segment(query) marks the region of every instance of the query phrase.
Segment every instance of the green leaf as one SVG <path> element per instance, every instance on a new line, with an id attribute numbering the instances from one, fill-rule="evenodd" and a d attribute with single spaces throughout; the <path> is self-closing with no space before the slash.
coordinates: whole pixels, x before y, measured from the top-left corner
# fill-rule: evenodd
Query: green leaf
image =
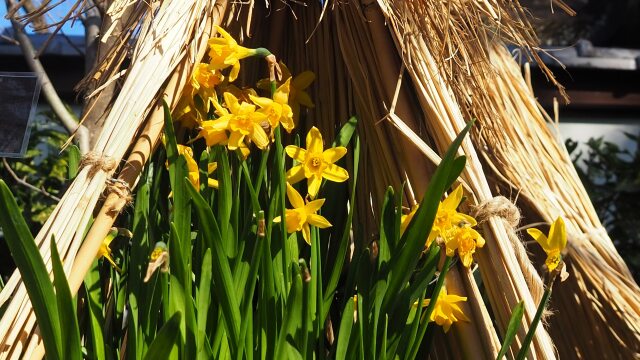
<path id="1" fill-rule="evenodd" d="M 300 327 L 302 311 L 302 279 L 297 264 L 294 267 L 295 274 L 293 277 L 292 287 L 287 300 L 286 305 L 285 317 L 283 322 L 275 349 L 275 359 L 282 359 L 287 358 L 283 355 L 285 354 L 287 342 L 286 343 L 287 336 L 294 336 L 296 329 Z"/>
<path id="2" fill-rule="evenodd" d="M 394 239 L 400 230 L 395 228 L 396 220 L 396 213 L 393 188 L 389 187 L 386 191 L 381 212 L 380 231 L 380 237 L 378 247 L 378 271 L 388 262 L 391 257 L 391 246 L 395 243 Z"/>
<path id="3" fill-rule="evenodd" d="M 3 231 L 5 240 L 20 273 L 34 310 L 43 342 L 48 358 L 53 359 L 63 359 L 63 349 L 59 315 L 56 302 L 51 300 L 55 298 L 55 292 L 45 265 L 34 240 L 12 194 L 4 181 L 0 179 L 0 226 Z"/>
<path id="4" fill-rule="evenodd" d="M 390 265 L 389 287 L 383 303 L 383 309 L 387 309 L 392 305 L 392 301 L 406 284 L 411 275 L 411 270 L 414 269 L 420 257 L 437 212 L 440 200 L 445 191 L 450 180 L 460 174 L 452 171 L 460 169 L 460 164 L 455 162 L 458 149 L 473 123 L 471 120 L 451 144 L 431 180 L 418 209 L 400 240 L 402 247 L 392 261 Z"/>
<path id="5" fill-rule="evenodd" d="M 552 290 L 549 286 L 545 291 L 529 328 L 525 337 L 523 341 L 522 346 L 517 355 L 515 360 L 524 360 L 528 355 L 530 346 L 536 331 L 541 319 L 543 313 L 549 301 Z"/>
<path id="6" fill-rule="evenodd" d="M 465 155 L 461 155 L 454 159 L 451 168 L 450 176 L 446 183 L 445 188 L 446 189 L 452 186 L 452 185 L 458 177 L 462 172 L 463 171 L 466 164 L 466 157 Z"/>
<path id="7" fill-rule="evenodd" d="M 505 356 L 515 337 L 522 321 L 524 313 L 524 301 L 521 301 L 514 307 L 501 348 L 498 355 L 496 359 L 501 360 Z"/>
<path id="8" fill-rule="evenodd" d="M 334 298 L 334 294 L 340 278 L 346 257 L 347 250 L 349 245 L 355 206 L 350 206 L 339 247 L 335 257 L 334 262 L 330 267 L 330 273 L 328 282 L 325 289 L 324 307 L 325 311 L 329 311 Z M 357 133 L 354 138 L 353 149 L 353 172 L 350 177 L 350 195 L 349 204 L 355 204 L 356 187 L 359 169 L 360 149 L 360 142 Z M 326 319 L 326 314 L 322 317 Z"/>
<path id="9" fill-rule="evenodd" d="M 210 295 L 212 280 L 212 260 L 211 249 L 207 247 L 202 261 L 202 265 L 200 283 L 198 287 L 196 296 L 197 312 L 197 329 L 196 340 L 198 357 L 205 358 L 206 351 L 205 347 L 207 318 L 211 301 L 211 293 Z"/>
<path id="10" fill-rule="evenodd" d="M 163 98 L 164 122 L 165 139 L 166 143 L 165 146 L 167 155 L 167 159 L 170 164 L 174 163 L 178 157 L 177 142 L 174 130 L 173 125 L 170 108 Z"/>
<path id="11" fill-rule="evenodd" d="M 232 189 L 231 174 L 232 172 L 229 165 L 229 159 L 226 150 L 219 148 L 217 150 L 217 157 L 218 169 L 216 172 L 219 182 L 219 187 L 217 192 L 218 204 L 218 217 L 221 233 L 223 237 L 223 245 L 227 255 L 230 258 L 235 257 L 237 252 L 237 244 L 234 240 L 233 231 L 238 231 L 230 226 L 232 203 Z"/>
<path id="12" fill-rule="evenodd" d="M 169 359 L 171 353 L 176 351 L 178 342 L 181 336 L 180 332 L 181 314 L 180 312 L 176 312 L 164 325 L 160 330 L 151 344 L 144 358 L 146 360 L 156 360 Z"/>
<path id="13" fill-rule="evenodd" d="M 68 179 L 74 179 L 77 175 L 79 168 L 81 160 L 81 154 L 79 148 L 75 145 L 71 144 L 68 148 Z"/>
<path id="14" fill-rule="evenodd" d="M 357 126 L 357 119 L 354 115 L 344 124 L 332 144 L 332 147 L 341 146 L 346 146 L 350 141 L 352 136 L 356 130 Z"/>
<path id="15" fill-rule="evenodd" d="M 57 245 L 52 235 L 50 244 L 52 265 L 54 277 L 54 286 L 56 293 L 56 297 L 59 314 L 61 329 L 61 334 L 64 334 L 62 341 L 63 354 L 65 355 L 65 359 L 82 359 L 82 349 L 77 318 L 75 309 L 76 309 L 75 303 L 72 298 L 70 289 L 57 248 Z"/>
<path id="16" fill-rule="evenodd" d="M 215 282 L 214 291 L 222 307 L 223 319 L 225 320 L 226 328 L 231 337 L 230 341 L 232 349 L 237 349 L 239 337 L 240 319 L 239 303 L 235 294 L 235 288 L 228 259 L 222 245 L 222 240 L 219 228 L 216 220 L 210 207 L 198 192 L 190 185 L 189 181 L 186 177 L 184 181 L 193 201 L 194 206 L 199 220 L 200 229 L 208 245 L 212 250 L 212 255 L 214 256 L 212 273 L 214 284 Z"/>
<path id="17" fill-rule="evenodd" d="M 87 273 L 84 280 L 87 297 L 87 304 L 90 328 L 89 340 L 90 346 L 89 358 L 96 359 L 106 359 L 105 344 L 102 326 L 105 322 L 102 312 L 102 298 L 100 284 L 100 277 L 98 260 L 94 260 L 93 264 Z"/>

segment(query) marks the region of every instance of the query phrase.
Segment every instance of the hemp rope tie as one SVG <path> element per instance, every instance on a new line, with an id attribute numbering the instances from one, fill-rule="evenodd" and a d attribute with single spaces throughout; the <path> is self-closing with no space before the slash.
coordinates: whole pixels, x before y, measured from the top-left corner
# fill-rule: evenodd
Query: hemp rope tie
<path id="1" fill-rule="evenodd" d="M 116 168 L 117 164 L 116 160 L 109 156 L 107 156 L 95 151 L 90 151 L 82 157 L 80 164 L 80 168 L 88 166 L 89 168 L 89 177 L 93 176 L 100 170 L 108 173 Z"/>
<path id="2" fill-rule="evenodd" d="M 114 193 L 119 198 L 109 204 L 110 208 L 110 212 L 120 212 L 125 206 L 130 205 L 133 201 L 132 191 L 128 184 L 122 180 L 114 179 L 107 179 L 107 193 Z"/>
<path id="3" fill-rule="evenodd" d="M 515 232 L 515 228 L 519 224 L 521 217 L 520 211 L 510 200 L 503 196 L 497 196 L 476 206 L 472 206 L 472 213 L 480 225 L 494 216 L 502 220 L 507 230 L 507 234 L 517 259 L 533 298 L 534 302 L 538 304 L 543 296 L 544 288 L 542 280 L 529 258 L 525 247 Z"/>

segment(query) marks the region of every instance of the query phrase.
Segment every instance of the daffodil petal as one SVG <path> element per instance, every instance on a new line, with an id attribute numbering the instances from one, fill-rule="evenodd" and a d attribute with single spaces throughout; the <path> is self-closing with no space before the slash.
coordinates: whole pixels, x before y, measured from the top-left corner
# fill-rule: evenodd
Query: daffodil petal
<path id="1" fill-rule="evenodd" d="M 239 73 L 240 68 L 240 64 L 237 60 L 233 63 L 232 68 L 229 74 L 229 81 L 232 82 L 236 80 Z"/>
<path id="2" fill-rule="evenodd" d="M 306 150 L 312 153 L 319 154 L 323 153 L 323 141 L 322 136 L 319 130 L 314 126 L 309 131 L 306 138 Z"/>
<path id="3" fill-rule="evenodd" d="M 447 197 L 442 203 L 441 205 L 443 209 L 452 210 L 456 210 L 459 205 L 463 195 L 462 187 L 460 184 L 454 191 L 450 193 Z"/>
<path id="4" fill-rule="evenodd" d="M 230 136 L 228 143 L 228 148 L 231 150 L 236 150 L 240 145 L 245 136 L 238 131 L 233 131 Z"/>
<path id="5" fill-rule="evenodd" d="M 276 216 L 278 217 L 275 217 L 272 221 L 275 223 L 280 223 L 281 221 L 281 216 Z"/>
<path id="6" fill-rule="evenodd" d="M 310 86 L 311 84 L 315 79 L 315 74 L 312 72 L 307 70 L 295 76 L 295 77 L 292 82 L 293 87 L 294 87 L 299 90 L 305 89 L 306 88 Z"/>
<path id="7" fill-rule="evenodd" d="M 549 243 L 547 236 L 541 231 L 539 229 L 533 228 L 529 228 L 528 230 L 527 228 L 527 233 L 534 238 L 534 239 L 543 249 L 546 253 L 548 253 L 553 250 L 550 246 Z"/>
<path id="8" fill-rule="evenodd" d="M 308 217 L 308 223 L 315 226 L 319 228 L 327 228 L 333 226 L 329 223 L 327 219 L 320 215 L 316 214 L 309 214 Z"/>
<path id="9" fill-rule="evenodd" d="M 290 91 L 290 80 L 292 79 L 288 78 L 280 87 L 278 87 L 273 96 L 273 101 L 274 101 L 280 104 L 287 104 Z"/>
<path id="10" fill-rule="evenodd" d="M 305 208 L 305 212 L 307 212 L 307 214 L 312 214 L 316 212 L 321 208 L 325 201 L 325 199 L 319 199 L 311 201 L 304 206 Z"/>
<path id="11" fill-rule="evenodd" d="M 237 98 L 232 93 L 228 92 L 224 92 L 223 96 L 225 103 L 231 112 L 235 114 L 239 112 L 241 106 Z"/>
<path id="12" fill-rule="evenodd" d="M 312 108 L 316 107 L 312 100 L 308 93 L 305 91 L 300 91 L 296 93 L 295 100 L 296 103 L 306 107 L 308 108 Z"/>
<path id="13" fill-rule="evenodd" d="M 298 192 L 291 184 L 287 183 L 287 196 L 292 206 L 297 209 L 298 208 L 304 208 L 305 206 L 304 200 L 300 194 Z"/>
<path id="14" fill-rule="evenodd" d="M 548 241 L 549 247 L 553 250 L 562 251 L 566 246 L 567 238 L 566 233 L 566 229 L 565 224 L 562 217 L 558 217 L 551 226 L 549 233 Z"/>
<path id="15" fill-rule="evenodd" d="M 208 179 L 208 187 L 217 188 L 215 189 L 219 188 L 219 184 L 218 180 L 213 179 L 209 178 Z"/>
<path id="16" fill-rule="evenodd" d="M 334 164 L 332 163 L 334 163 L 343 157 L 347 152 L 347 151 L 346 147 L 334 147 L 336 148 L 331 148 L 324 151 L 323 154 L 323 159 L 328 163 Z"/>
<path id="17" fill-rule="evenodd" d="M 261 107 L 262 108 L 268 108 L 273 102 L 274 101 L 268 98 L 253 96 L 254 95 L 249 95 L 250 98 L 253 103 Z"/>
<path id="18" fill-rule="evenodd" d="M 285 147 L 285 151 L 289 157 L 301 163 L 305 161 L 306 157 L 306 150 L 299 147 L 292 145 L 290 145 Z"/>
<path id="19" fill-rule="evenodd" d="M 310 228 L 308 224 L 306 223 L 305 223 L 302 228 L 303 237 L 306 242 L 310 245 L 311 245 L 311 239 Z"/>
<path id="20" fill-rule="evenodd" d="M 305 178 L 305 174 L 304 169 L 302 165 L 297 165 L 293 167 L 286 173 L 287 181 L 288 182 L 292 184 L 298 183 L 300 181 Z"/>
<path id="21" fill-rule="evenodd" d="M 322 182 L 321 178 L 315 176 L 311 176 L 308 180 L 308 193 L 311 198 L 315 198 L 317 195 Z"/>
<path id="22" fill-rule="evenodd" d="M 346 181 L 349 177 L 348 173 L 345 169 L 334 164 L 330 164 L 323 169 L 322 176 L 330 181 L 338 182 L 342 182 Z"/>
<path id="23" fill-rule="evenodd" d="M 269 139 L 263 128 L 258 124 L 254 123 L 251 138 L 254 142 L 260 149 L 264 149 L 269 143 Z"/>
<path id="24" fill-rule="evenodd" d="M 217 25 L 215 25 L 216 30 L 218 34 L 219 34 L 228 42 L 235 45 L 236 43 L 235 39 L 226 31 L 221 27 Z"/>

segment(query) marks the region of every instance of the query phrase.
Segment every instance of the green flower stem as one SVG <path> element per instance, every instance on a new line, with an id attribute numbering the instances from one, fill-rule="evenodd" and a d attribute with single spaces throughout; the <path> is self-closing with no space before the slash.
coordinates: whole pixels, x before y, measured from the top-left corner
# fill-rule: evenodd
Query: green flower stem
<path id="1" fill-rule="evenodd" d="M 255 54 L 254 56 L 263 58 L 272 54 L 269 50 L 265 48 L 260 47 L 255 49 Z"/>
<path id="2" fill-rule="evenodd" d="M 436 303 L 441 290 L 444 285 L 444 281 L 449 268 L 452 261 L 452 257 L 446 256 L 441 272 L 438 277 L 431 299 L 428 306 L 426 310 L 422 316 L 423 321 L 430 321 L 431 314 L 432 314 L 435 308 Z M 418 351 L 420 347 L 418 342 L 418 346 L 414 346 L 411 353 L 408 358 L 415 359 Z M 426 330 L 431 326 L 426 326 L 421 334 L 419 334 L 416 340 L 421 339 L 424 337 Z M 422 306 L 419 303 L 418 306 Z"/>
<path id="3" fill-rule="evenodd" d="M 544 293 L 530 327 L 525 337 L 522 345 L 516 357 L 516 360 L 524 360 L 528 354 L 531 343 L 534 335 L 542 316 L 543 312 L 547 305 L 551 295 L 552 289 L 552 283 L 549 283 Z"/>
<path id="4" fill-rule="evenodd" d="M 264 174 L 266 173 L 266 167 L 268 158 L 270 151 L 266 150 L 261 153 L 261 157 L 260 162 L 256 184 L 255 192 L 259 195 L 261 188 L 264 178 Z"/>
<path id="5" fill-rule="evenodd" d="M 244 297 L 242 307 L 242 316 L 248 316 L 253 307 L 253 301 L 260 264 L 261 259 L 263 256 L 263 249 L 265 242 L 265 220 L 264 211 L 260 211 L 257 213 L 258 229 L 256 236 L 256 244 L 253 251 L 251 263 L 248 276 L 249 282 L 246 287 L 248 293 Z M 248 329 L 249 321 L 242 321 L 240 331 L 240 335 L 239 344 L 244 344 L 248 333 Z M 245 348 L 244 346 L 239 346 L 237 355 L 237 359 L 243 359 Z M 247 349 L 247 358 L 252 357 L 251 349 Z"/>
<path id="6" fill-rule="evenodd" d="M 279 209 L 277 211 L 281 217 L 280 228 L 282 236 L 281 236 L 283 256 L 282 267 L 283 265 L 283 274 L 287 274 L 290 258 L 286 227 L 285 214 L 285 209 L 286 184 L 284 162 L 284 149 L 282 144 L 281 131 L 281 127 L 279 126 L 274 130 L 275 134 L 275 139 L 276 151 L 275 155 L 278 184 L 280 196 L 278 200 Z M 276 80 L 271 81 L 271 97 L 273 98 L 276 90 Z M 285 289 L 288 294 L 290 282 L 285 279 Z"/>
<path id="7" fill-rule="evenodd" d="M 247 187 L 248 187 L 254 211 L 254 214 L 258 215 L 261 211 L 256 191 L 252 182 L 249 171 L 247 166 L 246 161 L 242 161 L 241 164 L 243 173 L 246 179 Z"/>

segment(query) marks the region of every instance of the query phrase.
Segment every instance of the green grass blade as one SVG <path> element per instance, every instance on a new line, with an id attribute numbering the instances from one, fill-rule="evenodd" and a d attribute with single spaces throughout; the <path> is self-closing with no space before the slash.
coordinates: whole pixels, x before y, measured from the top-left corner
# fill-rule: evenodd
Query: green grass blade
<path id="1" fill-rule="evenodd" d="M 80 339 L 79 328 L 75 309 L 76 308 L 62 264 L 53 235 L 50 243 L 52 267 L 54 276 L 54 288 L 56 292 L 56 298 L 59 314 L 61 329 L 61 334 L 64 334 L 62 341 L 63 354 L 65 355 L 65 359 L 78 360 L 82 359 L 82 347 Z"/>
<path id="2" fill-rule="evenodd" d="M 302 304 L 302 279 L 297 264 L 294 268 L 295 275 L 293 277 L 292 286 L 286 305 L 286 310 L 284 319 L 275 348 L 275 355 L 274 359 L 285 359 L 285 354 L 287 346 L 287 337 L 295 335 L 295 331 L 301 326 Z"/>
<path id="3" fill-rule="evenodd" d="M 354 214 L 355 204 L 356 187 L 358 176 L 360 153 L 360 142 L 357 133 L 354 137 L 353 148 L 353 172 L 350 177 L 350 197 L 349 201 L 350 207 L 340 243 L 339 248 L 336 254 L 335 260 L 332 266 L 330 266 L 330 272 L 329 279 L 325 288 L 324 309 L 329 310 L 333 300 L 335 291 L 337 287 L 342 271 L 346 257 Z M 322 317 L 326 319 L 326 314 Z"/>
<path id="4" fill-rule="evenodd" d="M 84 280 L 87 297 L 87 304 L 89 320 L 89 339 L 90 347 L 89 358 L 94 359 L 106 359 L 105 344 L 102 326 L 105 322 L 102 310 L 102 293 L 100 285 L 100 276 L 98 262 L 95 259 Z"/>
<path id="5" fill-rule="evenodd" d="M 505 356 L 508 351 L 510 346 L 514 339 L 521 324 L 524 313 L 524 303 L 525 302 L 521 301 L 514 307 L 505 335 L 503 342 L 498 355 L 496 359 L 501 360 Z"/>
<path id="6" fill-rule="evenodd" d="M 144 358 L 146 360 L 158 360 L 169 359 L 172 353 L 177 352 L 177 344 L 181 336 L 180 331 L 181 313 L 177 312 L 168 320 L 160 330 L 151 344 Z"/>
<path id="7" fill-rule="evenodd" d="M 70 180 L 75 178 L 78 173 L 81 160 L 81 154 L 79 148 L 75 145 L 71 144 L 68 148 L 68 177 Z"/>
<path id="8" fill-rule="evenodd" d="M 199 227 L 207 243 L 212 248 L 213 262 L 212 274 L 215 285 L 214 292 L 222 307 L 223 313 L 223 317 L 225 321 L 227 330 L 231 337 L 230 341 L 232 349 L 236 349 L 238 345 L 240 324 L 240 317 L 239 304 L 235 292 L 235 288 L 228 259 L 222 245 L 222 241 L 220 231 L 211 209 L 204 199 L 190 184 L 185 177 L 185 184 L 188 184 L 187 188 L 192 198 L 196 213 L 199 219 Z"/>
<path id="9" fill-rule="evenodd" d="M 197 337 L 196 335 L 197 352 L 198 358 L 206 358 L 205 344 L 206 338 L 206 330 L 207 318 L 211 301 L 211 293 L 210 295 L 212 280 L 212 258 L 211 249 L 207 247 L 202 262 L 202 268 L 200 282 L 197 291 L 196 299 L 197 307 Z"/>
<path id="10" fill-rule="evenodd" d="M 343 125 L 332 144 L 332 147 L 341 146 L 347 146 L 351 139 L 357 128 L 357 117 L 353 116 Z"/>
<path id="11" fill-rule="evenodd" d="M 415 268 L 436 215 L 440 199 L 450 184 L 451 179 L 457 177 L 460 173 L 453 173 L 453 169 L 460 169 L 459 163 L 455 163 L 456 156 L 458 149 L 473 123 L 469 122 L 452 143 L 432 177 L 418 209 L 409 225 L 400 240 L 401 248 L 390 264 L 389 289 L 383 302 L 383 309 L 389 309 L 401 288 L 405 286 L 411 274 L 411 269 Z"/>
<path id="12" fill-rule="evenodd" d="M 25 221 L 12 194 L 4 181 L 0 179 L 0 226 L 4 234 L 5 240 L 23 280 L 35 313 L 45 349 L 49 359 L 62 359 L 62 341 L 58 311 L 56 302 L 51 300 L 55 298 L 55 292 L 42 257 Z"/>

